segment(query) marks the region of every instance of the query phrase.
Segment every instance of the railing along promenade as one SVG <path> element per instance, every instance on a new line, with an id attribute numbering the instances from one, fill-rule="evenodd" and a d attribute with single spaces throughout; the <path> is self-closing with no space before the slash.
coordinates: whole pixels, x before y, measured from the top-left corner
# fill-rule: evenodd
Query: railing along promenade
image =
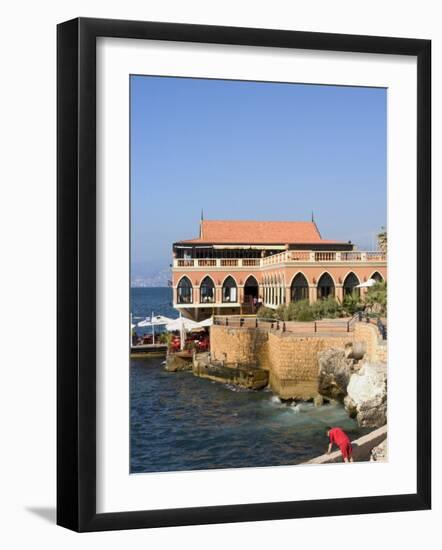
<path id="1" fill-rule="evenodd" d="M 230 315 L 226 316 L 214 316 L 213 321 L 213 325 L 224 326 L 234 328 L 254 328 L 266 330 L 275 330 L 284 332 L 308 334 L 315 333 L 349 333 L 353 331 L 356 322 L 364 322 L 376 325 L 383 340 L 387 340 L 387 333 L 386 324 L 377 316 L 371 316 L 362 312 L 358 312 L 350 318 L 330 320 L 319 320 L 307 322 L 287 321 L 267 318 L 260 318 L 253 316 Z"/>
<path id="2" fill-rule="evenodd" d="M 332 332 L 347 333 L 352 331 L 354 326 L 354 319 L 321 320 L 308 322 L 285 321 L 281 320 L 251 317 L 236 315 L 228 316 L 214 316 L 214 325 L 224 326 L 234 328 L 257 328 L 265 330 L 276 330 L 284 332 L 297 333 L 328 333 Z"/>
<path id="3" fill-rule="evenodd" d="M 335 262 L 339 263 L 372 262 L 386 262 L 386 254 L 378 251 L 357 251 L 347 252 L 329 251 L 325 252 L 311 251 L 303 251 L 289 250 L 262 258 L 229 258 L 219 259 L 210 258 L 188 259 L 174 259 L 173 266 L 186 268 L 197 267 L 264 267 L 279 264 L 304 263 L 320 263 Z"/>

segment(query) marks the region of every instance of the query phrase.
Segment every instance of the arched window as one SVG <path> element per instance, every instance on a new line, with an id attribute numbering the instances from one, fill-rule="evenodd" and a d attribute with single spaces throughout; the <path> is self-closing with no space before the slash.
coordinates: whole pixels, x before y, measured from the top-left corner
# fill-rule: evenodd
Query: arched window
<path id="1" fill-rule="evenodd" d="M 335 296 L 335 288 L 334 283 L 332 277 L 328 273 L 324 273 L 320 278 L 318 282 L 318 299 L 324 299 L 330 296 Z"/>
<path id="2" fill-rule="evenodd" d="M 246 280 L 244 286 L 244 303 L 254 303 L 255 299 L 257 300 L 259 296 L 259 288 L 258 283 L 254 276 L 250 275 Z"/>
<path id="3" fill-rule="evenodd" d="M 183 277 L 180 281 L 177 288 L 177 299 L 178 303 L 183 304 L 188 304 L 193 302 L 193 289 L 192 285 L 190 281 L 187 277 Z"/>
<path id="4" fill-rule="evenodd" d="M 347 275 L 347 276 L 344 281 L 343 286 L 343 291 L 344 297 L 347 295 L 357 294 L 358 296 L 360 293 L 360 289 L 355 287 L 360 284 L 359 280 L 356 275 L 352 272 Z"/>
<path id="5" fill-rule="evenodd" d="M 291 285 L 291 301 L 295 302 L 301 300 L 308 299 L 309 295 L 308 290 L 308 283 L 305 277 L 302 273 L 298 273 L 294 278 Z"/>
<path id="6" fill-rule="evenodd" d="M 384 279 L 380 273 L 379 272 L 375 272 L 370 278 L 375 280 L 375 281 L 379 283 L 384 281 Z"/>
<path id="7" fill-rule="evenodd" d="M 224 302 L 237 303 L 237 286 L 234 279 L 229 275 L 225 280 L 223 284 L 222 291 L 222 301 Z"/>
<path id="8" fill-rule="evenodd" d="M 200 287 L 200 303 L 213 303 L 215 300 L 215 289 L 214 284 L 212 280 L 208 275 L 202 281 Z"/>

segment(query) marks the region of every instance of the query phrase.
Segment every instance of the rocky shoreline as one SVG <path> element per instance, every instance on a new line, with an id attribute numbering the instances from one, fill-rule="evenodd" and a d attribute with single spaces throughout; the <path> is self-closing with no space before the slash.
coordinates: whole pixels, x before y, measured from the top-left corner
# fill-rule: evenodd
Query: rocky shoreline
<path id="1" fill-rule="evenodd" d="M 319 393 L 323 398 L 341 401 L 351 417 L 356 419 L 360 427 L 367 427 L 378 428 L 386 424 L 387 420 L 387 363 L 371 363 L 364 360 L 363 353 L 359 350 L 355 351 L 349 345 L 345 350 L 332 348 L 318 353 L 319 372 L 318 389 Z"/>
<path id="2" fill-rule="evenodd" d="M 278 391 L 279 387 L 271 384 L 270 378 L 273 366 L 263 364 L 258 360 L 253 365 L 251 361 L 218 361 L 209 353 L 199 354 L 187 357 L 180 357 L 178 353 L 168 356 L 166 370 L 172 371 L 189 370 L 196 376 L 221 382 L 258 390 L 271 385 L 273 392 L 283 401 L 314 401 L 316 407 L 331 401 L 342 403 L 349 416 L 355 419 L 361 428 L 373 428 L 372 432 L 353 442 L 355 460 L 387 461 L 387 372 L 386 353 L 378 354 L 368 353 L 370 341 L 336 341 L 336 346 L 312 353 L 311 360 L 313 368 L 316 357 L 316 380 L 313 386 L 313 392 L 304 398 L 287 398 L 282 391 Z M 323 463 L 341 461 L 342 455 L 338 452 L 316 458 L 308 463 Z M 223 345 L 220 349 L 229 350 L 228 346 Z M 299 360 L 294 354 L 292 361 Z M 274 355 L 276 361 L 278 356 L 275 350 Z"/>
<path id="3" fill-rule="evenodd" d="M 343 404 L 350 417 L 355 418 L 359 426 L 374 428 L 373 431 L 352 443 L 354 460 L 369 460 L 379 462 L 384 462 L 388 460 L 387 448 L 388 444 L 387 435 L 387 362 L 374 363 L 364 360 L 365 352 L 363 346 L 348 344 L 345 349 L 333 348 L 318 353 L 319 376 L 318 383 L 318 391 L 322 399 L 339 401 Z M 329 455 L 322 455 L 308 462 L 310 464 L 321 464 L 335 462 L 343 459 L 338 451 Z"/>

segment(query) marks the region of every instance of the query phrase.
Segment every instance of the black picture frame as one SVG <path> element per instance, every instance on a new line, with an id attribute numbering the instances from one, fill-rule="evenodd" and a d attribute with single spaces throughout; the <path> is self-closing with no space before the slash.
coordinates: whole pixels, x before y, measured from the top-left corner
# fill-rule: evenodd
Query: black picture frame
<path id="1" fill-rule="evenodd" d="M 78 532 L 293 518 L 419 510 L 429 509 L 431 505 L 431 325 L 430 295 L 431 251 L 431 40 L 332 34 L 263 29 L 81 18 L 58 24 L 57 99 L 57 178 L 58 182 L 57 299 L 57 524 Z M 417 61 L 417 396 L 417 493 L 369 497 L 232 505 L 109 513 L 96 513 L 96 321 L 96 42 L 97 37 L 108 37 L 286 48 L 415 56 Z"/>

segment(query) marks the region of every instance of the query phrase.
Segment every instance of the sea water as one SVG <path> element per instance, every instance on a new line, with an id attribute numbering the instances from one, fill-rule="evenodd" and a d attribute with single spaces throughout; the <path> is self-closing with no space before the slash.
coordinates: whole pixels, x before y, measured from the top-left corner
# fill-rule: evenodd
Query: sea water
<path id="1" fill-rule="evenodd" d="M 328 425 L 340 425 L 353 439 L 368 431 L 360 429 L 355 421 L 349 418 L 342 405 L 326 405 L 318 408 L 311 403 L 285 403 L 269 390 L 253 391 L 196 377 L 190 372 L 165 372 L 162 357 L 151 357 L 145 359 L 131 360 L 130 373 L 131 418 L 130 435 L 131 473 L 287 465 L 298 464 L 325 452 L 328 444 L 325 430 Z M 131 300 L 133 311 L 137 316 L 149 316 L 153 308 L 154 313 L 174 317 L 178 315 L 171 305 L 171 290 L 166 289 L 133 289 Z"/>

